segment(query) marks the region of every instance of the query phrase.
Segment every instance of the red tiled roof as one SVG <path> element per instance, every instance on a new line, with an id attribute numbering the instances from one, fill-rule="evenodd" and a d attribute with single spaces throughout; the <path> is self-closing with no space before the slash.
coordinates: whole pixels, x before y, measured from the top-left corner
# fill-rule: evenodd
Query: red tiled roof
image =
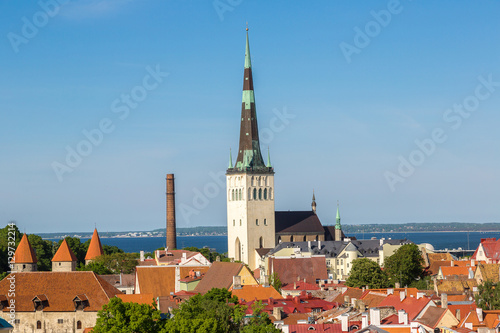
<path id="1" fill-rule="evenodd" d="M 16 293 L 15 298 L 16 312 L 34 312 L 33 298 L 38 295 L 44 295 L 47 299 L 44 305 L 43 311 L 48 312 L 75 312 L 75 305 L 72 300 L 78 295 L 84 295 L 88 300 L 88 306 L 84 308 L 84 311 L 97 311 L 101 309 L 103 305 L 108 303 L 110 298 L 122 293 L 93 272 L 89 271 L 81 271 L 77 272 L 27 272 L 15 274 Z M 8 291 L 10 287 L 10 282 L 6 277 L 0 283 L 0 295 L 8 295 Z M 10 310 L 4 307 L 5 312 Z"/>
<path id="2" fill-rule="evenodd" d="M 472 311 L 477 311 L 474 309 L 478 308 L 474 302 L 472 302 L 468 304 L 448 304 L 448 308 L 454 316 L 455 314 L 456 316 L 457 310 L 460 310 L 460 317 L 462 318 L 467 314 Z M 450 302 L 449 298 L 451 297 L 449 295 L 448 297 L 448 301 Z"/>
<path id="3" fill-rule="evenodd" d="M 340 304 L 343 304 L 345 299 L 345 296 L 349 296 L 351 300 L 352 298 L 361 299 L 364 293 L 362 289 L 356 288 L 352 288 L 348 287 L 348 289 L 343 293 L 337 296 L 333 301 Z"/>
<path id="4" fill-rule="evenodd" d="M 480 244 L 474 253 L 472 257 L 472 259 L 476 259 L 479 248 L 481 246 L 483 247 L 484 253 L 487 258 L 495 260 L 500 260 L 500 237 L 497 241 L 496 238 L 484 238 L 486 239 L 481 239 L 481 243 Z"/>
<path id="5" fill-rule="evenodd" d="M 70 248 L 66 240 L 67 239 L 64 239 L 58 249 L 56 253 L 52 259 L 53 262 L 68 262 L 77 261 L 76 257 Z"/>
<path id="6" fill-rule="evenodd" d="M 332 324 L 303 324 L 289 325 L 289 333 L 308 333 L 312 332 L 319 333 L 342 333 L 341 324 L 339 323 Z M 355 332 L 360 329 L 352 329 L 348 332 Z"/>
<path id="7" fill-rule="evenodd" d="M 384 306 L 391 306 L 398 310 L 404 309 L 408 316 L 408 320 L 414 320 L 417 315 L 421 312 L 430 301 L 429 297 L 422 297 L 418 299 L 414 297 L 407 297 L 401 302 L 399 295 L 390 295 L 378 305 L 381 307 Z"/>
<path id="8" fill-rule="evenodd" d="M 294 258 L 269 258 L 269 266 L 271 269 L 271 273 L 276 272 L 283 284 L 289 284 L 305 278 L 306 282 L 315 284 L 317 279 L 321 279 L 323 280 L 328 279 L 328 275 L 326 267 L 326 260 L 324 256 L 320 256 L 316 257 Z"/>
<path id="9" fill-rule="evenodd" d="M 85 258 L 85 260 L 91 260 L 99 256 L 104 254 L 100 240 L 97 230 L 98 229 L 94 229 L 94 230 Z"/>
<path id="10" fill-rule="evenodd" d="M 323 311 L 329 310 L 335 307 L 335 304 L 324 300 L 319 298 L 313 297 L 309 294 L 299 296 L 276 299 L 262 300 L 262 304 L 264 307 L 263 311 L 267 312 L 268 314 L 272 314 L 273 308 L 278 307 L 282 307 L 284 313 L 288 314 L 293 313 L 309 313 L 316 309 Z M 253 314 L 252 306 L 255 300 L 253 300 L 242 304 L 247 306 L 246 314 Z"/>
<path id="11" fill-rule="evenodd" d="M 428 307 L 424 314 L 417 321 L 423 324 L 428 327 L 432 328 L 436 328 L 436 327 L 441 319 L 445 314 L 448 310 L 444 308 L 431 306 L 432 307 Z"/>
<path id="12" fill-rule="evenodd" d="M 29 242 L 27 235 L 28 234 L 24 234 L 19 244 L 18 245 L 13 258 L 11 262 L 13 263 L 24 264 L 26 263 L 31 264 L 37 263 L 37 258 L 34 250 Z"/>

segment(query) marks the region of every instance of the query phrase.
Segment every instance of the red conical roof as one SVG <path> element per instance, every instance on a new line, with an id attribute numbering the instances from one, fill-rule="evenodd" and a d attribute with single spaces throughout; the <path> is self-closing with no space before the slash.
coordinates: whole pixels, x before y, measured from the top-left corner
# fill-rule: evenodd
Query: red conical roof
<path id="1" fill-rule="evenodd" d="M 64 239 L 56 253 L 52 259 L 53 262 L 68 262 L 77 261 L 77 259 L 75 255 L 70 248 L 66 240 L 67 239 Z"/>
<path id="2" fill-rule="evenodd" d="M 104 254 L 100 240 L 97 230 L 98 229 L 94 229 L 94 230 L 90 243 L 88 250 L 86 254 L 85 260 L 91 260 L 99 256 Z"/>
<path id="3" fill-rule="evenodd" d="M 34 250 L 29 242 L 27 235 L 28 234 L 24 234 L 17 248 L 14 256 L 11 262 L 26 264 L 33 264 L 37 263 L 37 258 Z"/>

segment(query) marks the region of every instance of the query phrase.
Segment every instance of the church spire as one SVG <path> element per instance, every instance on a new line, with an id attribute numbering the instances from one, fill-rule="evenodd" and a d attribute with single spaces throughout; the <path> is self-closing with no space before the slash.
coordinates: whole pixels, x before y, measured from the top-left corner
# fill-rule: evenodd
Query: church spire
<path id="1" fill-rule="evenodd" d="M 235 166 L 235 169 L 239 171 L 268 171 L 269 169 L 264 162 L 261 152 L 258 131 L 253 83 L 249 41 L 247 27 L 246 40 L 245 60 L 244 67 L 244 77 L 242 99 L 241 121 L 240 130 L 239 150 Z"/>
<path id="2" fill-rule="evenodd" d="M 341 226 L 340 222 L 341 220 L 339 210 L 339 202 L 337 202 L 337 206 L 336 221 L 335 229 L 341 229 Z"/>
<path id="3" fill-rule="evenodd" d="M 315 194 L 313 189 L 312 203 L 311 206 L 312 207 L 312 211 L 316 214 L 316 207 Z"/>

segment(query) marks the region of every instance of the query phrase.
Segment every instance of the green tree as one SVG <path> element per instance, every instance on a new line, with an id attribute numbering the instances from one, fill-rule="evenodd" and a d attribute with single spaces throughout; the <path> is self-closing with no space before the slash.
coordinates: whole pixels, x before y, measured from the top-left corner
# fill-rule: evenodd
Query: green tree
<path id="1" fill-rule="evenodd" d="M 275 288 L 277 291 L 281 293 L 281 291 L 282 283 L 277 273 L 275 272 L 272 273 L 269 278 L 270 280 L 269 282 L 271 286 Z"/>
<path id="2" fill-rule="evenodd" d="M 38 262 L 37 263 L 37 271 L 51 271 L 52 267 L 52 263 L 51 261 L 55 253 L 54 250 L 54 243 L 47 240 L 43 240 L 40 236 L 33 234 L 28 235 L 28 239 L 31 245 L 35 251 Z"/>
<path id="3" fill-rule="evenodd" d="M 22 235 L 19 230 L 14 221 L 10 221 L 4 228 L 0 229 L 0 273 L 6 273 L 10 271 L 10 266 L 9 268 L 8 261 L 10 256 L 8 255 L 9 249 L 9 244 L 11 249 L 14 253 L 22 237 Z M 15 242 L 15 246 L 13 247 L 11 242 Z M 4 274 L 5 276 L 8 274 Z"/>
<path id="4" fill-rule="evenodd" d="M 372 289 L 386 288 L 390 286 L 389 280 L 386 273 L 383 271 L 377 263 L 369 259 L 365 258 L 361 258 L 353 261 L 352 266 L 349 277 L 346 282 L 346 285 L 350 287 L 354 287 L 358 288 L 362 287 L 367 286 Z"/>
<path id="5" fill-rule="evenodd" d="M 104 265 L 104 264 L 100 262 L 98 263 L 93 261 L 86 265 L 82 264 L 81 264 L 77 267 L 77 271 L 92 271 L 99 275 L 104 275 L 113 274 L 113 272 Z"/>
<path id="6" fill-rule="evenodd" d="M 124 332 L 151 333 L 161 332 L 160 331 L 164 322 L 160 320 L 160 312 L 157 310 L 155 305 L 151 305 L 123 302 L 119 297 L 114 297 L 98 312 L 98 316 L 92 332 L 99 333 L 120 333 Z"/>
<path id="7" fill-rule="evenodd" d="M 136 254 L 132 253 L 123 253 L 118 252 L 111 254 L 105 254 L 93 259 L 92 262 L 87 265 L 80 264 L 81 268 L 78 270 L 91 270 L 99 274 L 117 274 L 122 273 L 126 274 L 133 273 L 138 263 L 137 259 Z M 98 273 L 103 271 L 108 273 Z"/>
<path id="8" fill-rule="evenodd" d="M 107 255 L 111 254 L 120 253 L 124 253 L 124 251 L 116 246 L 102 245 L 104 254 L 108 254 Z"/>
<path id="9" fill-rule="evenodd" d="M 423 265 L 424 261 L 421 252 L 416 244 L 405 244 L 398 249 L 394 254 L 386 259 L 384 264 L 385 270 L 389 277 L 390 282 L 394 285 L 396 282 L 400 282 L 401 287 L 411 285 L 414 281 L 419 280 L 424 277 L 424 269 Z"/>
<path id="10" fill-rule="evenodd" d="M 484 282 L 478 286 L 478 292 L 475 297 L 475 300 L 478 307 L 484 310 L 500 310 L 500 283 L 494 283 L 488 280 Z"/>
<path id="11" fill-rule="evenodd" d="M 217 257 L 219 257 L 220 261 L 229 261 L 229 258 L 228 258 L 223 254 L 217 252 L 213 252 L 208 248 L 187 247 L 186 247 L 185 246 L 184 250 L 195 252 L 199 252 L 206 258 L 211 262 L 217 261 Z"/>
<path id="12" fill-rule="evenodd" d="M 164 328 L 161 332 L 168 333 L 181 333 L 186 332 L 209 333 L 225 333 L 234 332 L 257 333 L 277 333 L 282 332 L 274 328 L 274 326 L 266 313 L 262 312 L 262 305 L 259 301 L 251 308 L 255 311 L 250 319 L 245 319 L 245 307 L 238 304 L 238 299 L 225 289 L 216 289 L 214 288 L 204 295 L 196 295 L 180 305 L 179 309 L 175 310 L 173 318 L 167 320 Z"/>

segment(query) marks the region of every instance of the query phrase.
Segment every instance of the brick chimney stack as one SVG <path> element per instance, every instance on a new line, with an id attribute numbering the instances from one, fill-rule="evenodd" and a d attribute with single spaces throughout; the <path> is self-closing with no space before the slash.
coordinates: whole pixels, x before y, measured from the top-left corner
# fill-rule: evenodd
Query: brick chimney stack
<path id="1" fill-rule="evenodd" d="M 166 181 L 167 182 L 166 187 L 166 201 L 167 213 L 166 236 L 166 245 L 168 249 L 177 249 L 176 240 L 176 231 L 175 208 L 175 193 L 174 178 L 174 174 L 167 174 Z"/>

